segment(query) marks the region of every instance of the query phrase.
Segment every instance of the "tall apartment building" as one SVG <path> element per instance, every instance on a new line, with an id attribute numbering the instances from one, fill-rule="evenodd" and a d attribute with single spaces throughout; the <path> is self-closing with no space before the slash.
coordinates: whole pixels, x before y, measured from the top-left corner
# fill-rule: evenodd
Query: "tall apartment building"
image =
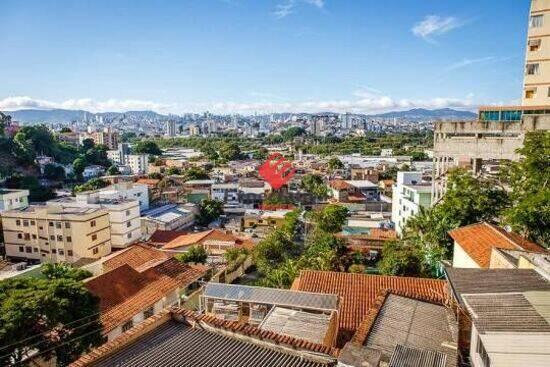
<path id="1" fill-rule="evenodd" d="M 77 194 L 76 198 L 70 197 L 56 199 L 46 202 L 52 206 L 59 206 L 71 208 L 89 208 L 102 209 L 107 211 L 109 215 L 109 221 L 111 229 L 111 246 L 114 248 L 125 248 L 141 239 L 142 231 L 141 233 L 140 212 L 139 203 L 137 200 L 117 198 L 116 199 L 102 198 L 99 191 L 91 191 Z"/>
<path id="2" fill-rule="evenodd" d="M 125 164 L 130 167 L 133 174 L 144 174 L 148 173 L 148 168 L 149 164 L 148 162 L 149 158 L 149 154 L 132 154 L 125 156 Z"/>
<path id="3" fill-rule="evenodd" d="M 525 71 L 522 101 L 522 106 L 548 106 L 550 103 L 550 0 L 532 0 L 531 4 L 526 52 L 525 63 Z"/>
<path id="4" fill-rule="evenodd" d="M 82 144 L 83 140 L 88 139 L 92 139 L 96 145 L 105 145 L 108 149 L 112 150 L 116 150 L 118 148 L 119 138 L 118 132 L 115 131 L 110 128 L 106 128 L 102 131 L 98 131 L 85 133 L 80 134 L 79 139 L 79 143 Z"/>
<path id="5" fill-rule="evenodd" d="M 169 137 L 173 137 L 176 136 L 176 122 L 173 120 L 167 120 L 165 124 L 165 135 Z"/>
<path id="6" fill-rule="evenodd" d="M 111 253 L 111 239 L 109 215 L 106 210 L 99 208 L 82 207 L 78 208 L 53 205 L 37 206 L 5 211 L 0 214 L 2 219 L 5 245 L 7 258 L 11 260 L 21 260 L 34 263 L 47 262 L 67 262 L 72 263 L 82 258 L 97 259 Z"/>
<path id="7" fill-rule="evenodd" d="M 397 180 L 393 187 L 392 198 L 392 221 L 395 225 L 395 229 L 398 235 L 401 235 L 408 219 L 418 213 L 422 207 L 429 207 L 431 204 L 431 184 L 422 182 L 422 172 L 398 172 L 397 176 Z"/>
<path id="8" fill-rule="evenodd" d="M 432 203 L 435 203 L 442 198 L 446 188 L 446 176 L 449 169 L 459 166 L 469 169 L 476 175 L 481 173 L 484 164 L 504 160 L 518 160 L 520 155 L 515 151 L 523 146 L 523 142 L 527 133 L 540 130 L 550 131 L 550 0 L 532 0 L 531 5 L 526 56 L 525 77 L 522 106 L 483 106 L 479 108 L 479 113 L 477 121 L 464 121 L 436 122 L 434 132 L 434 157 Z"/>

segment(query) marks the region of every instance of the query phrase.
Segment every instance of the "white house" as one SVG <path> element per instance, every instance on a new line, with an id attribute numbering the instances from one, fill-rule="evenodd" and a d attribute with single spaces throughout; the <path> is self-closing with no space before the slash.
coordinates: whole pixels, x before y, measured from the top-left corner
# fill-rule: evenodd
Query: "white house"
<path id="1" fill-rule="evenodd" d="M 431 184 L 422 182 L 422 172 L 398 172 L 397 177 L 397 182 L 393 185 L 392 206 L 392 222 L 394 223 L 397 234 L 401 235 L 406 223 L 407 219 L 419 212 L 421 207 L 429 207 L 431 204 Z"/>
<path id="2" fill-rule="evenodd" d="M 29 194 L 29 190 L 2 189 L 0 187 L 0 212 L 8 210 L 23 208 L 27 207 L 29 205 L 28 198 Z"/>
<path id="3" fill-rule="evenodd" d="M 84 179 L 87 180 L 93 178 L 98 177 L 104 174 L 106 169 L 102 166 L 96 165 L 90 165 L 86 167 L 85 168 L 82 174 Z"/>

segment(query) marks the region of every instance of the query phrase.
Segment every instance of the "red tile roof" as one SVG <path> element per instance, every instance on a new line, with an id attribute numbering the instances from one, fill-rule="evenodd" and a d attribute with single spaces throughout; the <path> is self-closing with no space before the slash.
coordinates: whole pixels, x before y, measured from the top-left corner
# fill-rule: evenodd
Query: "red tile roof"
<path id="1" fill-rule="evenodd" d="M 156 244 L 165 244 L 183 235 L 185 235 L 189 233 L 188 231 L 184 231 L 164 230 L 156 230 L 153 234 L 149 240 L 149 242 Z"/>
<path id="2" fill-rule="evenodd" d="M 159 179 L 147 179 L 141 178 L 143 179 L 139 179 L 135 182 L 142 184 L 145 184 L 152 188 L 156 186 L 160 181 Z"/>
<path id="3" fill-rule="evenodd" d="M 235 242 L 235 247 L 243 247 L 250 248 L 254 246 L 254 244 L 250 239 L 238 237 L 232 234 L 215 229 L 196 233 L 189 233 L 178 237 L 163 246 L 162 249 L 167 250 L 173 250 L 178 248 L 191 246 L 193 245 L 202 244 L 207 241 L 222 241 Z"/>
<path id="4" fill-rule="evenodd" d="M 89 291 L 100 298 L 101 321 L 106 333 L 115 328 L 146 308 L 151 306 L 178 288 L 184 288 L 202 277 L 207 272 L 207 267 L 201 266 L 191 266 L 181 263 L 175 259 L 171 258 L 144 271 L 140 272 L 127 264 L 123 265 L 87 281 L 85 285 Z"/>
<path id="5" fill-rule="evenodd" d="M 106 272 L 117 268 L 126 264 L 132 267 L 132 268 L 140 270 L 159 263 L 159 262 L 167 260 L 170 256 L 166 253 L 157 249 L 151 247 L 145 244 L 138 243 L 116 253 L 103 262 L 103 271 Z"/>
<path id="6" fill-rule="evenodd" d="M 337 190 L 345 190 L 354 188 L 354 186 L 350 184 L 343 180 L 335 179 L 337 180 L 331 180 L 329 183 L 330 187 Z"/>
<path id="7" fill-rule="evenodd" d="M 453 239 L 468 255 L 473 260 L 482 268 L 489 268 L 492 249 L 497 248 L 513 250 L 522 250 L 540 253 L 548 253 L 546 249 L 526 239 L 515 233 L 511 233 L 497 226 L 483 222 L 458 228 L 448 232 Z"/>
<path id="8" fill-rule="evenodd" d="M 412 296 L 419 297 L 436 302 L 445 302 L 446 296 L 445 281 L 433 279 L 390 276 L 384 276 L 307 270 L 301 272 L 299 277 L 294 282 L 292 286 L 293 290 L 333 294 L 338 294 L 341 298 L 339 309 L 339 342 L 344 343 L 350 340 L 369 311 L 375 304 L 378 293 L 386 288 L 399 292 L 407 292 Z"/>

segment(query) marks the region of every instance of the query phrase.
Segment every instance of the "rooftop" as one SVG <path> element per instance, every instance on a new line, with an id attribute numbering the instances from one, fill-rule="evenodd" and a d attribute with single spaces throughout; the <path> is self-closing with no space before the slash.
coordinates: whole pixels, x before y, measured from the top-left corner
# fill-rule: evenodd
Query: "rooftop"
<path id="1" fill-rule="evenodd" d="M 166 223 L 169 223 L 176 220 L 181 217 L 189 215 L 192 212 L 175 204 L 168 204 L 163 206 L 145 211 L 142 213 L 142 217 L 145 217 L 157 220 L 158 221 Z"/>
<path id="2" fill-rule="evenodd" d="M 445 281 L 441 280 L 420 278 L 371 275 L 307 270 L 301 272 L 299 277 L 293 282 L 292 289 L 301 291 L 334 294 L 340 295 L 339 314 L 339 340 L 341 345 L 352 338 L 360 324 L 366 317 L 368 312 L 374 305 L 379 292 L 386 289 L 404 292 L 405 295 L 439 303 L 443 303 L 446 298 Z"/>
<path id="3" fill-rule="evenodd" d="M 209 282 L 206 286 L 203 294 L 205 298 L 209 298 L 237 302 L 246 302 L 260 304 L 264 304 L 314 310 L 332 311 L 338 309 L 338 297 L 334 294 L 329 294 L 306 292 L 280 289 L 228 284 L 216 283 Z"/>
<path id="4" fill-rule="evenodd" d="M 445 268 L 445 272 L 453 293 L 459 302 L 463 304 L 463 296 L 467 294 L 508 293 L 534 291 L 550 291 L 550 283 L 541 276 L 537 271 L 530 269 L 484 269 L 462 268 Z"/>
<path id="5" fill-rule="evenodd" d="M 509 232 L 497 226 L 483 222 L 458 228 L 449 232 L 449 234 L 468 255 L 473 260 L 482 268 L 489 268 L 492 249 L 497 248 L 516 250 L 523 250 L 541 253 L 549 253 L 546 249 L 526 239 L 515 233 Z"/>

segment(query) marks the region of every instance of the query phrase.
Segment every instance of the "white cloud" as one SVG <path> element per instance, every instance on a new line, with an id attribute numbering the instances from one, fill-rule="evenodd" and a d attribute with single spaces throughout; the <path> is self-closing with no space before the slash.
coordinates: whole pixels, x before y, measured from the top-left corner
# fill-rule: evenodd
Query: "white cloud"
<path id="1" fill-rule="evenodd" d="M 91 99 L 73 99 L 60 102 L 55 102 L 33 98 L 25 96 L 9 97 L 0 100 L 0 110 L 9 111 L 21 109 L 50 109 L 54 108 L 73 109 L 81 109 L 93 112 L 122 112 L 130 110 L 151 110 L 161 113 L 171 113 L 202 112 L 207 110 L 212 112 L 224 114 L 229 113 L 251 113 L 291 112 L 295 113 L 304 112 L 314 113 L 327 112 L 377 113 L 395 110 L 403 110 L 415 108 L 425 108 L 429 109 L 442 108 L 474 109 L 479 105 L 474 101 L 474 97 L 471 93 L 463 98 L 448 98 L 440 97 L 428 99 L 396 99 L 383 94 L 376 90 L 369 91 L 364 88 L 354 93 L 355 98 L 349 99 L 292 102 L 276 101 L 241 103 L 231 101 L 190 105 L 165 104 L 148 101 L 111 99 L 106 101 L 95 101 Z"/>
<path id="2" fill-rule="evenodd" d="M 471 59 L 466 58 L 458 62 L 452 64 L 448 66 L 445 70 L 448 71 L 452 71 L 470 66 L 471 65 L 483 63 L 487 63 L 498 60 L 496 58 L 492 56 L 486 56 L 488 57 L 483 57 L 479 58 Z"/>
<path id="3" fill-rule="evenodd" d="M 429 41 L 433 41 L 432 37 L 444 34 L 456 28 L 461 27 L 465 23 L 454 17 L 443 17 L 436 15 L 428 15 L 423 20 L 415 24 L 412 29 L 413 34 L 424 39 Z"/>
<path id="4" fill-rule="evenodd" d="M 296 8 L 298 0 L 287 0 L 284 2 L 276 5 L 275 9 L 273 13 L 277 19 L 281 19 L 295 12 L 295 8 Z M 314 6 L 320 9 L 324 9 L 325 4 L 324 0 L 300 0 L 302 2 L 309 5 Z"/>
<path id="5" fill-rule="evenodd" d="M 125 100 L 111 99 L 104 101 L 95 101 L 89 98 L 77 99 L 71 99 L 60 102 L 55 102 L 33 98 L 26 96 L 16 96 L 14 97 L 8 97 L 0 100 L 0 110 L 8 111 L 22 109 L 71 109 L 75 110 L 80 109 L 92 112 L 108 112 L 106 111 L 120 112 L 132 110 L 151 110 L 159 112 L 165 112 L 169 111 L 175 107 L 175 105 L 161 104 L 149 101 L 145 101 L 128 99 Z"/>

